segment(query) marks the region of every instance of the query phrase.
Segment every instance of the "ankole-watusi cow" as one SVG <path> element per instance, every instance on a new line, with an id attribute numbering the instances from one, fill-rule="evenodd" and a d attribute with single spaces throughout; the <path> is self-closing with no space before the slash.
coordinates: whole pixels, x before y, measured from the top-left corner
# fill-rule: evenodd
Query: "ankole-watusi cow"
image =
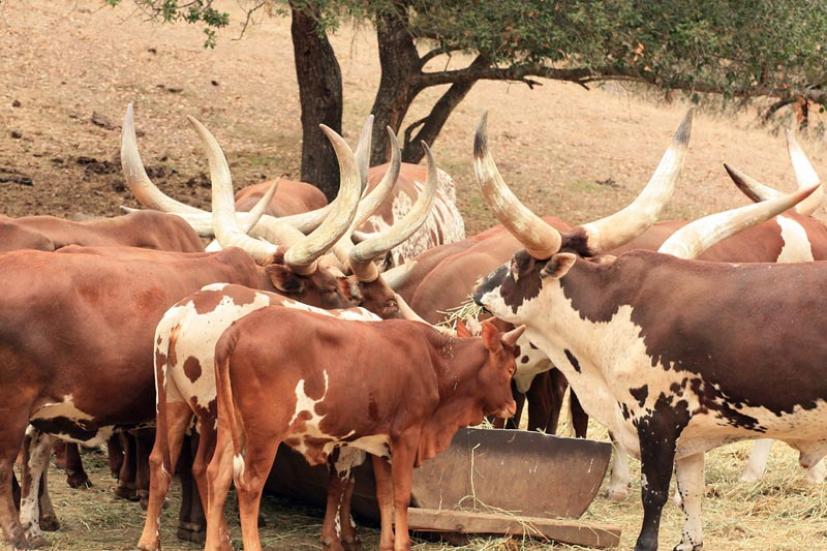
<path id="1" fill-rule="evenodd" d="M 365 218 L 351 234 L 356 242 L 364 241 L 397 224 L 413 206 L 425 189 L 424 183 L 427 179 L 427 167 L 408 163 L 394 167 L 398 160 L 368 169 L 373 119 L 371 114 L 363 127 L 356 149 L 357 160 L 362 178 L 368 192 L 382 185 L 383 177 L 393 171 L 397 176 L 392 191 L 370 216 Z M 439 169 L 437 193 L 427 219 L 412 236 L 389 251 L 384 263 L 387 267 L 397 265 L 435 246 L 462 240 L 465 236 L 464 223 L 456 204 L 455 187 L 450 175 Z M 184 218 L 202 235 L 210 235 L 212 230 L 209 213 L 185 204 L 167 196 L 151 182 L 141 163 L 137 148 L 132 107 L 130 103 L 124 120 L 122 158 L 124 165 L 136 168 L 126 171 L 126 182 L 135 197 L 143 206 L 176 214 Z M 310 231 L 323 220 L 329 211 L 330 206 L 291 212 L 279 205 L 287 192 L 297 186 L 310 186 L 304 183 L 281 180 L 280 188 L 270 203 L 271 207 L 266 214 L 280 217 L 302 231 Z M 262 183 L 241 190 L 236 197 L 236 209 L 245 211 L 262 196 L 266 188 Z M 272 238 L 266 227 L 270 216 L 265 216 L 250 232 L 255 237 Z M 243 212 L 239 214 L 242 221 L 247 219 Z M 392 150 L 396 148 L 394 135 Z M 305 201 L 309 208 L 311 202 Z"/>
<path id="2" fill-rule="evenodd" d="M 147 551 L 160 549 L 159 529 L 160 513 L 178 458 L 184 435 L 195 417 L 199 437 L 197 454 L 192 470 L 202 497 L 206 497 L 206 466 L 211 456 L 215 440 L 214 427 L 216 419 L 215 399 L 214 358 L 215 345 L 224 330 L 237 320 L 255 310 L 275 304 L 298 308 L 311 307 L 276 294 L 235 285 L 215 284 L 181 300 L 166 312 L 157 327 L 155 341 L 155 366 L 157 397 L 157 436 L 150 460 L 151 491 L 145 526 L 137 548 Z M 397 225 L 350 249 L 348 259 L 352 270 L 362 285 L 362 304 L 367 310 L 346 310 L 334 315 L 352 319 L 384 319 L 404 317 L 394 295 L 382 281 L 373 261 L 411 235 L 426 219 L 436 194 L 438 183 L 437 166 L 426 146 L 429 172 L 426 192 L 418 198 L 417 203 Z M 342 539 L 347 543 L 355 542 L 355 531 L 350 519 L 349 502 L 341 496 L 353 484 L 349 469 L 357 460 L 351 452 L 348 465 L 337 469 L 338 476 L 332 476 L 333 488 L 322 536 L 328 548 L 342 547 L 335 526 L 337 517 L 341 517 Z"/>
<path id="3" fill-rule="evenodd" d="M 244 548 L 251 551 L 260 550 L 257 521 L 261 492 L 281 441 L 303 454 L 311 464 L 321 464 L 334 449 L 345 444 L 372 454 L 382 523 L 380 549 L 410 549 L 407 521 L 413 467 L 445 450 L 458 428 L 480 422 L 485 414 L 513 415 L 510 379 L 514 369 L 514 342 L 523 328 L 501 335 L 492 324 L 484 327 L 483 338 L 460 339 L 447 336 L 422 322 L 395 320 L 370 322 L 352 321 L 271 305 L 243 317 L 224 333 L 216 346 L 216 371 L 218 427 L 215 451 L 208 468 L 209 489 L 207 549 L 226 549 L 229 534 L 221 533 L 224 504 L 231 480 L 238 494 Z M 311 336 L 327 345 L 311 347 L 301 345 Z"/>
<path id="4" fill-rule="evenodd" d="M 4 421 L 0 429 L 0 522 L 6 537 L 15 548 L 26 549 L 43 541 L 37 522 L 36 500 L 22 505 L 21 519 L 17 518 L 11 498 L 11 469 L 29 422 L 41 433 L 32 441 L 32 480 L 38 480 L 52 435 L 85 443 L 98 442 L 115 428 L 151 422 L 154 415 L 154 381 L 152 365 L 153 330 L 166 310 L 180 299 L 210 283 L 227 282 L 286 294 L 317 305 L 339 307 L 351 305 L 340 292 L 341 282 L 334 271 L 320 265 L 320 257 L 349 229 L 363 190 L 353 154 L 342 138 L 325 128 L 340 161 L 342 184 L 330 216 L 311 234 L 284 241 L 279 247 L 256 240 L 255 260 L 245 251 L 234 247 L 218 253 L 183 253 L 122 247 L 66 247 L 56 252 L 16 251 L 0 255 L 0 270 L 4 275 L 4 299 L 0 308 L 0 352 L 4 359 L 0 372 L 0 416 Z M 210 165 L 221 169 L 227 165 L 207 130 L 193 120 L 201 138 L 209 145 Z M 237 226 L 222 234 L 230 242 L 246 243 Z M 219 223 L 229 214 L 218 209 L 215 215 Z"/>
<path id="5" fill-rule="evenodd" d="M 600 241 L 593 241 L 589 224 L 561 234 L 536 216 L 508 190 L 488 151 L 483 124 L 475 138 L 475 173 L 491 209 L 526 247 L 488 277 L 475 289 L 474 300 L 502 320 L 526 325 L 526 335 L 563 371 L 587 412 L 610 429 L 621 443 L 641 457 L 644 518 L 635 549 L 649 551 L 657 549 L 661 510 L 667 499 L 674 461 L 685 519 L 680 551 L 702 548 L 700 503 L 703 493 L 703 452 L 737 439 L 771 436 L 800 449 L 802 466 L 814 465 L 827 452 L 824 402 L 827 398 L 827 348 L 822 344 L 827 322 L 818 289 L 827 288 L 827 265 L 822 263 L 790 264 L 702 262 L 675 257 L 692 258 L 728 234 L 791 207 L 815 189 L 705 218 L 676 232 L 659 248 L 660 253 L 636 250 L 617 256 L 601 254 Z"/>
<path id="6" fill-rule="evenodd" d="M 384 273 L 385 279 L 420 316 L 432 323 L 440 322 L 447 312 L 462 305 L 470 294 L 477 280 L 506 261 L 520 248 L 519 241 L 502 226 L 498 225 L 478 235 L 457 243 L 431 249 L 413 261 Z M 727 238 L 701 254 L 700 259 L 737 262 L 801 262 L 827 258 L 827 232 L 822 222 L 807 215 L 819 206 L 811 201 L 821 195 L 821 187 L 793 210 Z M 521 402 L 519 395 L 525 392 L 529 401 L 546 408 L 529 408 L 529 425 L 549 432 L 556 428 L 560 399 L 567 385 L 557 372 L 546 375 L 544 381 L 535 381 L 535 376 L 552 368 L 552 364 L 546 355 L 534 347 L 523 337 L 520 344 L 521 355 L 518 359 L 515 378 L 519 409 Z M 636 249 L 656 250 L 666 239 L 687 222 L 675 220 L 655 223 L 640 235 L 609 252 L 615 254 Z M 789 153 L 799 189 L 804 189 L 820 183 L 812 164 L 791 134 L 788 138 Z M 628 473 L 623 455 L 618 452 L 608 495 L 614 499 L 622 499 L 627 495 Z M 575 396 L 573 418 L 579 436 L 584 436 L 588 418 L 583 415 Z M 756 451 L 748 466 L 765 465 L 765 443 L 756 443 Z M 543 220 L 560 231 L 569 231 L 573 227 L 558 218 L 545 216 Z M 820 463 L 807 471 L 808 480 L 819 481 L 823 476 L 823 467 Z M 688 134 L 688 124 L 682 130 Z"/>

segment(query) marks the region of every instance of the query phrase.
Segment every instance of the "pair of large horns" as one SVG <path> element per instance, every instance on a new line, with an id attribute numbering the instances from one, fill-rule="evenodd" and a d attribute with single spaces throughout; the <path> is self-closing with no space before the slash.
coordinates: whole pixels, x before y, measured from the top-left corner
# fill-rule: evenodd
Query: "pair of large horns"
<path id="1" fill-rule="evenodd" d="M 127 186 L 144 207 L 175 214 L 185 219 L 199 235 L 208 237 L 213 235 L 212 216 L 210 212 L 190 206 L 164 194 L 151 180 L 147 174 L 138 151 L 134 119 L 134 106 L 130 103 L 127 108 L 122 127 L 121 159 Z M 265 214 L 260 219 L 253 230 L 255 236 L 271 240 L 282 231 L 281 226 L 289 225 L 304 233 L 309 233 L 319 226 L 328 216 L 333 207 L 327 205 L 317 210 L 278 218 Z M 372 115 L 366 122 L 362 131 L 358 148 L 357 164 L 366 167 L 368 162 L 370 149 L 369 138 L 373 120 Z M 249 225 L 252 218 L 249 213 L 243 212 L 236 214 L 244 225 Z M 363 182 L 367 177 L 367 169 L 362 174 Z"/>
<path id="2" fill-rule="evenodd" d="M 670 236 L 659 248 L 657 252 L 687 259 L 697 258 L 703 252 L 717 243 L 745 229 L 763 222 L 801 203 L 813 195 L 820 186 L 816 185 L 808 188 L 761 202 L 706 216 L 684 226 Z"/>
<path id="3" fill-rule="evenodd" d="M 593 253 L 603 252 L 617 247 L 639 235 L 654 223 L 671 197 L 683 163 L 691 132 L 693 110 L 689 110 L 674 135 L 671 145 L 662 158 L 652 177 L 638 197 L 630 204 L 618 212 L 609 216 L 582 226 L 588 249 Z M 498 219 L 525 247 L 528 253 L 539 259 L 547 259 L 561 249 L 562 238 L 559 232 L 535 214 L 518 199 L 504 182 L 488 149 L 487 140 L 487 114 L 484 114 L 476 132 L 474 146 L 475 159 L 474 164 L 476 177 L 486 201 Z"/>
<path id="4" fill-rule="evenodd" d="M 284 262 L 299 273 L 313 272 L 315 261 L 331 247 L 348 229 L 356 213 L 357 206 L 362 193 L 362 183 L 355 156 L 342 137 L 322 124 L 322 129 L 332 146 L 339 162 L 340 174 L 340 187 L 338 196 L 331 206 L 329 216 L 307 237 L 290 225 L 282 225 L 279 229 L 281 234 L 276 242 L 285 244 L 289 247 L 284 255 Z M 187 117 L 200 137 L 209 160 L 213 207 L 212 218 L 216 237 L 223 247 L 237 246 L 247 251 L 260 264 L 270 264 L 279 250 L 278 245 L 248 236 L 238 221 L 235 211 L 231 176 L 226 159 L 216 139 L 203 125 L 192 117 Z"/>
<path id="5" fill-rule="evenodd" d="M 815 186 L 819 187 L 805 199 L 795 206 L 795 211 L 800 214 L 810 216 L 822 205 L 824 192 L 820 183 L 820 179 L 808 157 L 799 144 L 793 132 L 787 129 L 786 134 L 788 152 L 792 163 L 798 190 L 805 190 Z M 757 202 L 771 200 L 785 195 L 774 188 L 765 185 L 753 178 L 727 164 L 723 165 L 733 181 L 750 199 Z"/>
<path id="6" fill-rule="evenodd" d="M 352 271 L 360 281 L 369 282 L 376 280 L 380 274 L 374 261 L 408 238 L 421 227 L 428 217 L 434 201 L 438 185 L 438 169 L 431 150 L 426 143 L 421 143 L 427 159 L 427 182 L 424 189 L 419 194 L 414 204 L 402 219 L 388 229 L 376 236 L 362 242 L 351 249 L 349 253 L 349 263 Z"/>

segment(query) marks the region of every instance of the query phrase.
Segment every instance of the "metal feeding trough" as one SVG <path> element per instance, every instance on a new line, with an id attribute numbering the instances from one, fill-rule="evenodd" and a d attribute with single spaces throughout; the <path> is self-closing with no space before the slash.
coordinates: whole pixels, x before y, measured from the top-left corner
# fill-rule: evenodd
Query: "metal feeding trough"
<path id="1" fill-rule="evenodd" d="M 471 534 L 505 534 L 543 538 L 560 542 L 604 548 L 615 547 L 619 544 L 620 530 L 615 527 L 577 521 L 593 500 L 599 490 L 611 457 L 611 446 L 607 443 L 559 437 L 526 431 L 468 428 L 458 431 L 449 448 L 414 471 L 409 524 L 414 531 Z M 269 491 L 324 506 L 326 497 L 327 467 L 310 467 L 300 455 L 281 445 L 267 487 Z M 356 470 L 356 488 L 353 495 L 353 510 L 356 515 L 374 520 L 379 518 L 373 474 L 369 461 Z"/>

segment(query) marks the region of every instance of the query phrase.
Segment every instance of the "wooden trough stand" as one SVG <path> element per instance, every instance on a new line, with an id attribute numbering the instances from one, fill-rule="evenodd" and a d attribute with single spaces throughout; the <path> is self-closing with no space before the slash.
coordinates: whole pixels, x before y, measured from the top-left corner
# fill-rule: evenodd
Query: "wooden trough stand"
<path id="1" fill-rule="evenodd" d="M 415 469 L 409 518 L 410 528 L 415 531 L 457 535 L 486 534 L 529 537 L 598 548 L 615 548 L 620 542 L 620 529 L 614 526 L 578 521 L 599 490 L 611 457 L 610 444 L 587 440 L 556 437 L 536 432 L 470 428 L 459 430 L 449 449 Z M 311 468 L 300 455 L 282 445 L 266 488 L 273 492 L 323 506 L 326 498 L 327 468 L 321 467 Z M 359 516 L 378 521 L 374 478 L 369 462 L 356 469 L 356 487 L 353 497 L 353 511 Z"/>

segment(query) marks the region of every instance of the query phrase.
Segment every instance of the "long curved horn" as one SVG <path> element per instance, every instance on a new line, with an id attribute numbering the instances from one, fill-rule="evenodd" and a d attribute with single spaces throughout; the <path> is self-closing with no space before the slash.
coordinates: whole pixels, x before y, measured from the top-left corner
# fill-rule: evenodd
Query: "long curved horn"
<path id="1" fill-rule="evenodd" d="M 260 198 L 249 212 L 250 219 L 239 223 L 240 229 L 246 233 L 249 233 L 251 229 L 259 220 L 268 206 L 279 184 L 279 180 L 270 185 L 270 186 L 265 194 Z M 223 249 L 220 243 L 216 238 L 205 247 L 205 252 L 214 252 Z"/>
<path id="2" fill-rule="evenodd" d="M 783 195 L 780 191 L 765 185 L 750 176 L 731 166 L 724 162 L 724 167 L 730 178 L 740 190 L 743 193 L 754 202 L 758 202 L 770 200 L 780 197 Z"/>
<path id="3" fill-rule="evenodd" d="M 689 223 L 670 236 L 659 248 L 657 252 L 687 259 L 695 258 L 709 248 L 724 239 L 738 232 L 757 224 L 761 223 L 794 206 L 809 196 L 815 191 L 816 187 L 794 192 L 774 199 L 710 215 Z"/>
<path id="4" fill-rule="evenodd" d="M 354 153 L 361 178 L 363 189 L 367 185 L 368 173 L 370 165 L 370 160 L 372 141 L 372 135 L 374 115 L 370 114 L 363 125 Z"/>
<path id="5" fill-rule="evenodd" d="M 135 129 L 133 104 L 129 102 L 124 118 L 122 127 L 121 156 L 122 168 L 127 185 L 140 204 L 148 208 L 165 211 L 174 211 L 190 213 L 198 213 L 203 211 L 180 202 L 164 194 L 151 180 L 146 172 L 137 147 L 137 138 Z"/>
<path id="6" fill-rule="evenodd" d="M 354 221 L 336 245 L 334 251 L 344 265 L 349 263 L 349 254 L 354 245 L 352 237 L 357 228 L 361 227 L 388 199 L 398 179 L 401 168 L 401 150 L 395 135 L 390 127 L 386 127 L 391 145 L 392 155 L 388 168 L 377 185 L 360 201 Z"/>
<path id="7" fill-rule="evenodd" d="M 320 226 L 309 235 L 289 248 L 284 257 L 284 261 L 295 270 L 311 270 L 315 260 L 333 246 L 347 230 L 354 219 L 359 201 L 363 190 L 359 171 L 354 154 L 343 138 L 325 125 L 320 126 L 335 150 L 340 170 L 340 190 L 331 212 Z"/>
<path id="8" fill-rule="evenodd" d="M 646 186 L 634 201 L 621 210 L 609 216 L 583 225 L 588 237 L 588 247 L 595 252 L 608 251 L 625 243 L 638 236 L 656 222 L 662 210 L 671 198 L 674 188 L 682 167 L 691 133 L 693 110 L 690 108 L 673 136 L 671 145 L 664 154 L 658 166 Z"/>
<path id="9" fill-rule="evenodd" d="M 198 121 L 192 117 L 187 117 L 189 121 L 196 131 L 203 145 L 209 161 L 210 178 L 212 186 L 212 215 L 215 234 L 222 247 L 236 246 L 248 252 L 259 265 L 270 265 L 279 251 L 279 246 L 264 241 L 251 238 L 242 229 L 236 220 L 231 176 L 226 159 L 215 137 Z"/>
<path id="10" fill-rule="evenodd" d="M 806 154 L 800 146 L 793 132 L 787 129 L 786 135 L 788 151 L 793 167 L 796 178 L 797 184 L 799 190 L 806 189 L 812 186 L 818 186 L 818 190 L 796 206 L 796 210 L 799 214 L 806 215 L 811 215 L 821 206 L 824 193 L 823 188 L 820 184 L 820 179 L 813 166 Z"/>
<path id="11" fill-rule="evenodd" d="M 488 149 L 487 138 L 487 112 L 482 117 L 475 134 L 474 145 L 474 168 L 477 181 L 482 190 L 483 196 L 496 217 L 523 245 L 531 256 L 540 259 L 547 259 L 559 250 L 562 240 L 558 231 L 549 225 L 522 203 L 506 185 Z"/>
<path id="12" fill-rule="evenodd" d="M 165 194 L 148 177 L 138 151 L 134 120 L 133 104 L 129 103 L 123 124 L 121 154 L 122 165 L 127 185 L 140 203 L 147 208 L 163 211 L 181 216 L 202 236 L 212 236 L 212 214 L 207 211 L 185 204 Z M 329 205 L 313 211 L 283 217 L 277 220 L 269 215 L 262 216 L 262 227 L 253 232 L 257 236 L 267 236 L 269 231 L 265 228 L 269 225 L 276 224 L 280 225 L 289 224 L 304 233 L 308 233 L 320 225 L 332 208 Z M 251 218 L 248 213 L 237 213 L 242 220 L 247 221 Z"/>
<path id="13" fill-rule="evenodd" d="M 360 281 L 367 282 L 373 281 L 380 275 L 373 261 L 407 239 L 422 226 L 429 214 L 432 206 L 438 185 L 437 167 L 431 151 L 423 140 L 422 145 L 427 158 L 428 172 L 428 180 L 425 188 L 420 194 L 413 206 L 403 218 L 389 229 L 377 236 L 354 247 L 350 253 L 350 268 Z"/>

